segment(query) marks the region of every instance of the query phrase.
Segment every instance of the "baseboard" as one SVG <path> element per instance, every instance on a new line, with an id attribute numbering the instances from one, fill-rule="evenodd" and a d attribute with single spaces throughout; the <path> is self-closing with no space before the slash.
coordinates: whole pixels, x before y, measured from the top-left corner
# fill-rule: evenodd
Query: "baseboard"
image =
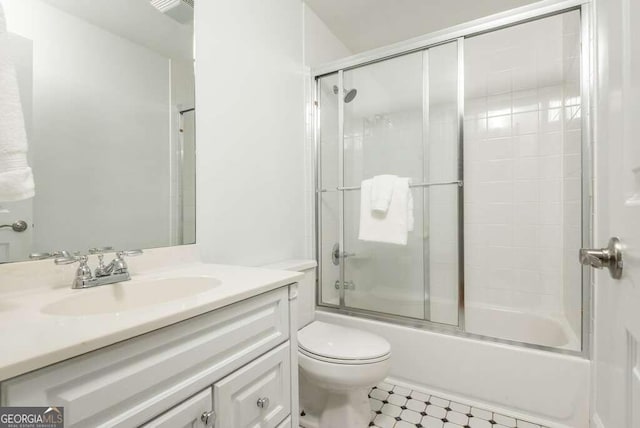
<path id="1" fill-rule="evenodd" d="M 484 402 L 463 396 L 453 394 L 433 389 L 426 386 L 413 383 L 398 378 L 388 377 L 385 382 L 415 390 L 428 394 L 437 396 L 446 399 L 485 409 L 490 409 L 499 413 L 534 423 L 551 428 L 576 428 L 541 418 L 538 416 L 520 412 L 491 403 Z M 601 425 L 597 425 L 593 428 L 605 428 Z"/>

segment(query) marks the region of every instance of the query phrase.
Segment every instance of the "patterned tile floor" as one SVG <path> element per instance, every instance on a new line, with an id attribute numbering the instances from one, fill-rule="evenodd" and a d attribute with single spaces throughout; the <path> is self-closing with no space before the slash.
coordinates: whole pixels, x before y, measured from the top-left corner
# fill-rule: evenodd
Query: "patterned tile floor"
<path id="1" fill-rule="evenodd" d="M 382 383 L 372 389 L 369 395 L 372 409 L 372 421 L 369 426 L 380 428 L 519 428 L 545 428 L 545 427 L 487 410 L 444 399 L 387 383 Z"/>

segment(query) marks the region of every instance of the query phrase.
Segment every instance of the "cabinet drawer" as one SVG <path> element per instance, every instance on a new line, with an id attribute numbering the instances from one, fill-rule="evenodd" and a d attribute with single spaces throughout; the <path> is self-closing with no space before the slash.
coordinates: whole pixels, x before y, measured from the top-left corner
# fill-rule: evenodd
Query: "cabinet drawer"
<path id="1" fill-rule="evenodd" d="M 216 428 L 276 428 L 290 413 L 291 404 L 290 389 L 290 358 L 289 343 L 285 343 L 246 366 L 214 384 L 214 405 L 216 416 Z"/>
<path id="2" fill-rule="evenodd" d="M 143 428 L 204 428 L 207 426 L 202 419 L 202 415 L 211 412 L 213 407 L 212 393 L 211 388 L 207 389 L 188 399 L 184 402 L 140 427 Z"/>
<path id="3" fill-rule="evenodd" d="M 1 404 L 5 406 L 65 406 L 65 427 L 134 427 L 146 422 L 199 392 L 287 340 L 289 335 L 288 290 L 284 287 L 179 323 L 1 383 Z"/>

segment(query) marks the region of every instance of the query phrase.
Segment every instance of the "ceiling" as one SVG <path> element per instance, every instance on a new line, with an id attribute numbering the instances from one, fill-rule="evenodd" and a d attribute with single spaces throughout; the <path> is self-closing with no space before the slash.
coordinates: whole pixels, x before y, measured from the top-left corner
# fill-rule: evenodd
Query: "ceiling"
<path id="1" fill-rule="evenodd" d="M 327 25 L 330 29 L 354 54 L 394 43 L 496 13 L 533 3 L 539 0 L 304 0 Z"/>
<path id="2" fill-rule="evenodd" d="M 191 60 L 193 53 L 192 43 L 193 35 L 193 24 L 184 25 L 164 15 L 152 6 L 148 0 L 43 0 L 51 5 L 97 26 L 157 52 L 170 58 L 185 60 Z"/>

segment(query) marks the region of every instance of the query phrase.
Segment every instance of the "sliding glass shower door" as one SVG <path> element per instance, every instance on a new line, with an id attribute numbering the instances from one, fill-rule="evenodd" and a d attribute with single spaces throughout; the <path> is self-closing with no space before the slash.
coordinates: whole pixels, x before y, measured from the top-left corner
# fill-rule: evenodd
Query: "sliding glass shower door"
<path id="1" fill-rule="evenodd" d="M 318 150 L 319 160 L 319 253 L 321 268 L 320 302 L 324 305 L 382 316 L 459 325 L 460 260 L 461 182 L 458 43 L 453 42 L 425 50 L 411 53 L 318 78 L 319 120 Z M 384 173 L 410 178 L 413 203 L 414 229 L 408 233 L 407 245 L 359 241 L 361 181 Z"/>

